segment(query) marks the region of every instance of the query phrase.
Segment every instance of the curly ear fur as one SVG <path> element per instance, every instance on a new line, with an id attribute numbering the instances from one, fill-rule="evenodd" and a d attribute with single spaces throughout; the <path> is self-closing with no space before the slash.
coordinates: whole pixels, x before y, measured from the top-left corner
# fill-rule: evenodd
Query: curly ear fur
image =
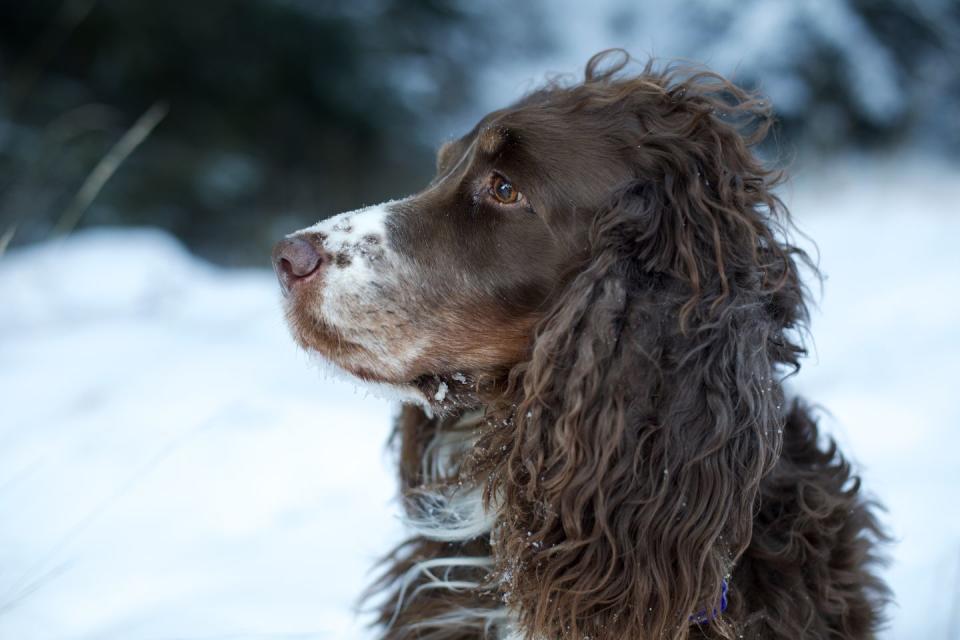
<path id="1" fill-rule="evenodd" d="M 430 419 L 420 409 L 406 408 L 397 423 L 402 487 L 407 498 L 427 498 L 430 526 L 396 551 L 376 588 L 386 595 L 379 618 L 385 639 L 523 637 L 531 640 L 573 638 L 685 640 L 689 638 L 873 638 L 888 591 L 870 571 L 882 533 L 849 468 L 833 447 L 819 447 L 816 425 L 801 403 L 785 409 L 781 376 L 798 366 L 806 309 L 797 263 L 810 262 L 788 239 L 789 215 L 772 191 L 780 176 L 763 168 L 750 151 L 771 125 L 767 104 L 710 73 L 656 72 L 648 65 L 636 79 L 617 76 L 627 59 L 604 68 L 604 53 L 591 60 L 583 85 L 548 88 L 526 100 L 587 117 L 622 154 L 633 175 L 601 207 L 581 212 L 590 231 L 583 240 L 582 262 L 573 266 L 535 332 L 530 358 L 502 377 L 475 382 L 476 405 Z M 483 486 L 487 511 L 467 513 L 456 500 L 464 492 L 473 510 L 477 486 Z M 407 516 L 416 523 L 423 500 L 407 501 Z M 727 613 L 718 615 L 723 584 L 730 590 Z"/>
<path id="2" fill-rule="evenodd" d="M 778 178 L 759 164 L 748 147 L 762 138 L 769 123 L 768 105 L 712 74 L 655 73 L 649 66 L 638 79 L 619 79 L 616 74 L 626 61 L 601 72 L 601 58 L 593 59 L 579 92 L 582 109 L 604 113 L 617 127 L 636 174 L 594 218 L 586 257 L 537 331 L 532 356 L 512 372 L 514 428 L 495 430 L 482 444 L 490 451 L 508 450 L 493 466 L 487 492 L 504 514 L 492 536 L 507 597 L 531 637 L 687 638 L 693 615 L 718 608 L 722 585 L 750 541 L 760 481 L 770 471 L 780 451 L 784 418 L 778 367 L 796 364 L 802 348 L 790 332 L 804 322 L 806 311 L 795 259 L 806 257 L 782 237 L 788 214 L 770 190 Z M 735 637 L 722 615 L 709 623 L 716 637 Z"/>

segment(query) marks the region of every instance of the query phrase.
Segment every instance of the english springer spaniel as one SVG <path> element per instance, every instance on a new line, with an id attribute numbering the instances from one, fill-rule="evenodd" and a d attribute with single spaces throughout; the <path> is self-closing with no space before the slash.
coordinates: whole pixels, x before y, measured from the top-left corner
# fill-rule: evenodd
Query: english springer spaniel
<path id="1" fill-rule="evenodd" d="M 393 552 L 376 586 L 380 637 L 387 639 L 619 640 L 709 638 L 874 638 L 889 592 L 873 571 L 883 533 L 849 466 L 800 400 L 785 398 L 782 378 L 798 368 L 807 310 L 799 269 L 809 258 L 789 240 L 790 216 L 773 191 L 781 176 L 763 165 L 751 150 L 766 134 L 772 120 L 768 103 L 712 73 L 651 66 L 627 76 L 625 52 L 605 52 L 590 59 L 582 83 L 549 85 L 488 116 L 466 135 L 441 146 L 434 181 L 412 196 L 329 218 L 280 240 L 272 254 L 296 342 L 362 381 L 396 389 L 407 399 L 396 422 L 400 490 L 412 537 Z"/>

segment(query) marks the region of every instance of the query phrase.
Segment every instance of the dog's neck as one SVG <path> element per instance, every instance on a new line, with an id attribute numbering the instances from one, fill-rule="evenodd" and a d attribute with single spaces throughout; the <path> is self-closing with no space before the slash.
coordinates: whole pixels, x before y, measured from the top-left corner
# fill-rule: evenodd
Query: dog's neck
<path id="1" fill-rule="evenodd" d="M 491 638 L 516 638 L 517 619 L 502 595 L 501 580 L 491 542 L 499 513 L 494 502 L 484 501 L 483 491 L 486 482 L 475 459 L 484 434 L 495 428 L 491 421 L 495 419 L 488 405 L 472 404 L 468 406 L 446 406 L 430 415 L 418 406 L 404 406 L 396 424 L 398 438 L 405 524 L 414 537 L 392 556 L 381 585 L 392 592 L 381 609 L 380 619 L 387 629 L 384 638 L 407 638 L 402 629 L 411 627 L 437 637 L 461 637 L 464 629 L 473 628 Z M 467 395 L 455 387 L 450 398 L 463 398 Z M 444 380 L 432 380 L 437 387 Z"/>

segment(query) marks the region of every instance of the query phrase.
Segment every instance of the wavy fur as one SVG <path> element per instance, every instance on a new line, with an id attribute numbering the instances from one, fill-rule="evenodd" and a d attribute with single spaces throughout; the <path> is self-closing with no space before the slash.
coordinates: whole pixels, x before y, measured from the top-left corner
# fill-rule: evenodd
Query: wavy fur
<path id="1" fill-rule="evenodd" d="M 411 490 L 468 484 L 482 488 L 494 526 L 475 528 L 465 538 L 416 539 L 398 552 L 379 587 L 391 593 L 381 615 L 385 638 L 481 638 L 510 632 L 527 639 L 846 638 L 873 638 L 888 591 L 873 574 L 876 544 L 884 536 L 850 469 L 831 444 L 820 447 L 815 423 L 801 403 L 786 405 L 782 379 L 798 368 L 807 313 L 798 265 L 810 261 L 788 238 L 789 213 L 773 192 L 781 175 L 764 167 L 751 150 L 767 133 L 772 121 L 769 104 L 712 73 L 647 67 L 636 77 L 623 76 L 626 56 L 606 53 L 591 59 L 583 82 L 573 86 L 552 85 L 527 97 L 512 109 L 540 114 L 545 129 L 562 131 L 564 114 L 593 119 L 596 135 L 619 154 L 627 178 L 607 187 L 600 204 L 578 215 L 589 222 L 577 237 L 576 263 L 561 275 L 533 332 L 528 356 L 504 374 L 481 378 L 474 388 L 487 417 L 475 443 L 439 465 L 422 463 L 437 451 L 434 437 L 457 424 L 458 416 L 427 418 L 419 409 L 407 408 L 398 427 L 403 485 Z M 416 568 L 436 556 L 471 557 L 490 554 L 495 568 L 447 566 L 444 580 L 477 585 L 473 590 L 420 591 L 416 602 L 406 600 L 411 588 L 439 581 Z M 723 582 L 729 583 L 730 608 L 701 625 L 690 621 L 697 612 L 717 610 Z M 454 469 L 428 479 L 424 467 Z M 510 618 L 496 611 L 504 601 Z"/>

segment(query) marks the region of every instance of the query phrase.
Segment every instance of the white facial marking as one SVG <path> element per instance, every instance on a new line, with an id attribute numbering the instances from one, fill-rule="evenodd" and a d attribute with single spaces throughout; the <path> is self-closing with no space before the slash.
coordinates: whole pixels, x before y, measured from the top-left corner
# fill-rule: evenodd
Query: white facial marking
<path id="1" fill-rule="evenodd" d="M 360 237 L 366 234 L 383 234 L 385 228 L 384 223 L 390 207 L 405 200 L 391 200 L 386 202 L 339 214 L 335 216 L 325 219 L 310 227 L 294 232 L 292 236 L 311 233 L 342 234 L 345 239 Z"/>
<path id="2" fill-rule="evenodd" d="M 326 276 L 324 299 L 337 296 L 337 288 L 364 287 L 374 281 L 378 263 L 387 262 L 396 255 L 387 245 L 387 234 L 386 223 L 390 213 L 390 206 L 395 203 L 392 201 L 343 213 L 291 234 L 291 237 L 316 234 L 323 235 L 323 247 L 330 255 L 332 262 Z"/>
<path id="3" fill-rule="evenodd" d="M 343 213 L 296 232 L 288 237 L 310 236 L 321 240 L 322 248 L 330 262 L 323 270 L 319 308 L 311 309 L 312 313 L 335 330 L 344 339 L 363 348 L 366 353 L 357 353 L 351 361 L 341 360 L 338 364 L 347 369 L 354 367 L 383 374 L 387 377 L 402 377 L 409 365 L 423 350 L 423 343 L 409 336 L 409 328 L 404 322 L 400 310 L 391 307 L 391 300 L 384 300 L 384 291 L 399 290 L 402 273 L 409 270 L 407 262 L 390 245 L 387 224 L 395 206 L 403 201 L 391 201 Z"/>

